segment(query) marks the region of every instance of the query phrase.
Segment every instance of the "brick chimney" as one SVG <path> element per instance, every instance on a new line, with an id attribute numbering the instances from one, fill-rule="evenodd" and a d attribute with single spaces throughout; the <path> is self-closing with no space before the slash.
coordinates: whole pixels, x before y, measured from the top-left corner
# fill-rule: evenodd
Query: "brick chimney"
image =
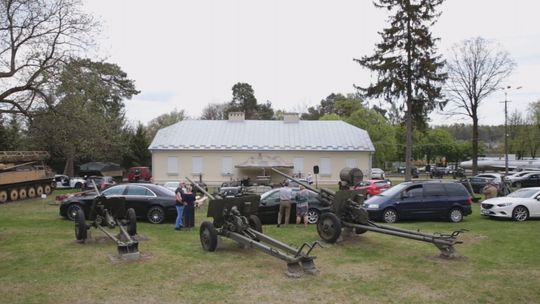
<path id="1" fill-rule="evenodd" d="M 228 120 L 231 122 L 241 122 L 245 121 L 245 113 L 243 112 L 229 112 L 229 115 Z"/>
<path id="2" fill-rule="evenodd" d="M 283 115 L 283 119 L 284 123 L 297 123 L 299 122 L 300 118 L 298 113 L 284 113 Z"/>

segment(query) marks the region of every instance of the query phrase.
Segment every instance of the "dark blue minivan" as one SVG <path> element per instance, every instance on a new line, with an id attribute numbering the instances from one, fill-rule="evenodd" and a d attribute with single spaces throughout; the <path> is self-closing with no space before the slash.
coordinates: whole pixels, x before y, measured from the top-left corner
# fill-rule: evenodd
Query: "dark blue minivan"
<path id="1" fill-rule="evenodd" d="M 405 182 L 397 185 L 387 190 L 376 196 L 370 198 L 364 202 L 364 207 L 368 211 L 370 219 L 389 223 L 393 223 L 402 219 L 447 219 L 453 222 L 459 222 L 463 220 L 463 217 L 472 213 L 472 199 L 469 193 L 461 183 L 450 181 L 439 181 L 419 181 Z"/>

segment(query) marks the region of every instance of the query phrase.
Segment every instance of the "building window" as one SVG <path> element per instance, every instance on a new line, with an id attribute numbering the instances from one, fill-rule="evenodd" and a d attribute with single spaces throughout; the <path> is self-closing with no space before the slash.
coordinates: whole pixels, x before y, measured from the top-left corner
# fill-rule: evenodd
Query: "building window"
<path id="1" fill-rule="evenodd" d="M 178 166 L 178 158 L 176 157 L 168 157 L 167 162 L 167 174 L 171 176 L 177 176 L 179 171 Z"/>
<path id="2" fill-rule="evenodd" d="M 223 157 L 222 160 L 222 175 L 225 176 L 232 176 L 233 174 L 233 168 L 232 161 L 232 157 Z"/>
<path id="3" fill-rule="evenodd" d="M 319 175 L 322 176 L 331 176 L 331 159 L 329 158 L 320 158 L 320 170 Z"/>
<path id="4" fill-rule="evenodd" d="M 192 175 L 198 175 L 198 176 L 202 175 L 203 171 L 203 161 L 202 157 L 192 157 Z"/>
<path id="5" fill-rule="evenodd" d="M 304 158 L 294 158 L 293 160 L 294 170 L 293 168 L 293 173 L 299 177 L 302 177 L 302 175 L 304 172 Z"/>
<path id="6" fill-rule="evenodd" d="M 352 168 L 358 168 L 358 160 L 356 159 L 346 159 L 345 163 L 345 167 Z"/>

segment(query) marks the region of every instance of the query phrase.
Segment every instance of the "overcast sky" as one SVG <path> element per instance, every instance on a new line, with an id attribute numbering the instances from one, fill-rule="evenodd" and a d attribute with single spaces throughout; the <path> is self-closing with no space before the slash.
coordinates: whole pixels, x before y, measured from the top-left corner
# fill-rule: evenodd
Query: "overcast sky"
<path id="1" fill-rule="evenodd" d="M 361 68 L 353 59 L 373 54 L 375 44 L 380 41 L 379 31 L 386 27 L 386 12 L 373 6 L 370 0 L 266 0 L 84 0 L 88 12 L 102 20 L 103 28 L 100 41 L 99 56 L 120 66 L 136 84 L 141 93 L 125 103 L 129 121 L 146 123 L 152 119 L 173 109 L 184 110 L 193 118 L 198 118 L 207 104 L 229 102 L 232 97 L 232 86 L 239 82 L 250 83 L 260 104 L 271 100 L 274 109 L 298 112 L 315 105 L 331 93 L 354 93 L 353 84 L 368 85 L 372 76 L 369 71 Z M 440 8 L 442 14 L 438 22 L 432 29 L 435 36 L 442 38 L 438 45 L 440 53 L 445 55 L 453 44 L 478 36 L 495 41 L 510 53 L 518 65 L 506 84 L 522 89 L 508 91 L 509 112 L 516 110 L 524 111 L 529 103 L 540 99 L 540 23 L 538 19 L 540 0 L 447 0 Z M 491 95 L 480 109 L 480 124 L 504 124 L 504 92 Z M 437 124 L 455 122 L 434 114 L 431 122 Z M 465 119 L 460 122 L 471 122 Z"/>

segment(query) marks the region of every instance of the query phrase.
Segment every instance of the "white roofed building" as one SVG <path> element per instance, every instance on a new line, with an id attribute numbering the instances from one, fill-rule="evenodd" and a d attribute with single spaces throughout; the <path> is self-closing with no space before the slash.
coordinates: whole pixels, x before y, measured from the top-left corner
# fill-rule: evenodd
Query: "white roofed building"
<path id="1" fill-rule="evenodd" d="M 323 184 L 336 184 L 339 179 L 339 172 L 345 167 L 359 167 L 365 174 L 370 172 L 374 147 L 366 131 L 341 121 L 300 121 L 297 114 L 286 114 L 284 120 L 244 120 L 243 113 L 231 113 L 228 120 L 185 120 L 158 131 L 149 148 L 152 154 L 152 174 L 156 184 L 168 181 L 184 180 L 185 176 L 198 180 L 201 178 L 207 184 L 214 185 L 234 179 L 238 180 L 249 177 L 252 182 L 262 181 L 270 179 L 275 183 L 282 181 L 282 177 L 272 172 L 269 168 L 276 167 L 288 174 L 305 178 L 309 172 L 313 174 L 313 166 L 319 166 L 318 183 Z"/>

